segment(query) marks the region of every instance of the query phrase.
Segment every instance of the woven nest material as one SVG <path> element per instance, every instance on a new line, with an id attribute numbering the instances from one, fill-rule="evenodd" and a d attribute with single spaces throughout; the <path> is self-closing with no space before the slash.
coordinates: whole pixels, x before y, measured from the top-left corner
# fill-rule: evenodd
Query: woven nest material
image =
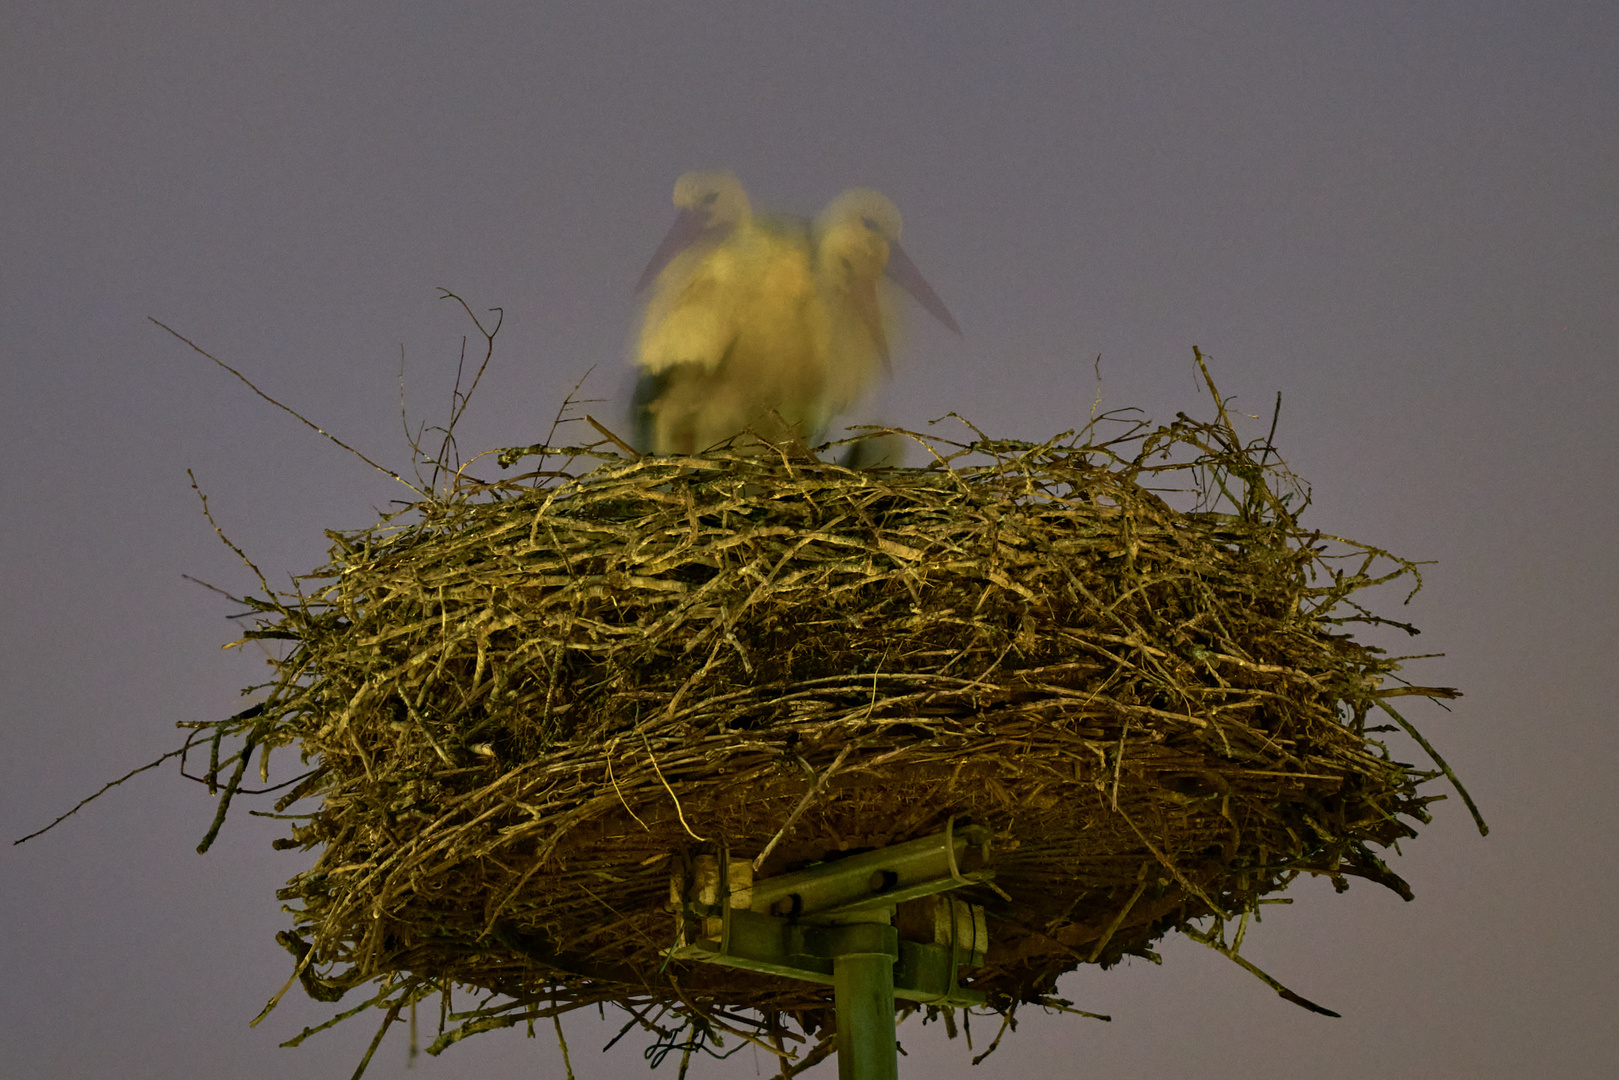
<path id="1" fill-rule="evenodd" d="M 289 641 L 264 702 L 212 729 L 211 781 L 234 793 L 255 749 L 296 748 L 310 772 L 277 805 L 319 798 L 278 844 L 319 853 L 281 892 L 294 927 L 283 934 L 307 993 L 328 1000 L 373 981 L 368 1001 L 391 1021 L 428 994 L 444 995 L 436 1051 L 466 1035 L 607 1001 L 664 1038 L 680 1023 L 743 1033 L 802 1066 L 831 1050 L 831 988 L 704 964 L 670 963 L 669 876 L 697 854 L 767 855 L 757 876 L 942 831 L 951 819 L 992 828 L 994 885 L 967 891 L 989 914 L 986 964 L 961 979 L 1005 1015 L 1022 1002 L 1058 1007 L 1057 977 L 1085 963 L 1109 966 L 1178 929 L 1235 957 L 1239 923 L 1301 874 L 1367 878 L 1411 896 L 1377 854 L 1427 821 L 1434 770 L 1392 761 L 1367 717 L 1377 707 L 1395 695 L 1453 696 L 1453 690 L 1392 685 L 1399 660 L 1348 635 L 1344 625 L 1386 623 L 1355 600 L 1358 591 L 1417 573 L 1413 563 L 1300 526 L 1301 490 L 1264 441 L 1243 445 L 1222 412 L 1215 423 L 1134 424 L 1109 441 L 1089 430 L 1041 444 L 975 437 L 960 445 L 914 434 L 935 456 L 927 467 L 852 471 L 791 450 L 640 459 L 607 447 L 509 451 L 502 464 L 542 453 L 540 470 L 501 484 L 470 483 L 332 540 L 331 561 L 289 593 L 248 598 L 260 622 L 247 636 Z"/>

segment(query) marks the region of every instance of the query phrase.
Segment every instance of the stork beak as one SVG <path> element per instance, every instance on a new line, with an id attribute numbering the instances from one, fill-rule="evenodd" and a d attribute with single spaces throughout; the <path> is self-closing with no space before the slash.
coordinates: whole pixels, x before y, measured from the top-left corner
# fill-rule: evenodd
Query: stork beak
<path id="1" fill-rule="evenodd" d="M 926 281 L 917 267 L 897 241 L 890 241 L 886 274 L 915 298 L 931 314 L 949 329 L 959 335 L 961 330 L 937 294 Z"/>
<path id="2" fill-rule="evenodd" d="M 892 375 L 888 346 L 881 319 L 875 279 L 854 282 L 850 295 L 850 299 L 876 346 L 883 362 L 886 374 Z"/>
<path id="3" fill-rule="evenodd" d="M 699 240 L 709 228 L 706 216 L 689 209 L 682 209 L 637 282 L 634 292 L 638 293 L 644 290 L 673 259 Z"/>

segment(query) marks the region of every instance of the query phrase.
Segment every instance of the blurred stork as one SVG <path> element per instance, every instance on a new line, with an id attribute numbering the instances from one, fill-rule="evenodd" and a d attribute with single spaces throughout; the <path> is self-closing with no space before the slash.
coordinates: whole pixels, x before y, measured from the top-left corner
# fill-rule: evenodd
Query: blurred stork
<path id="1" fill-rule="evenodd" d="M 902 218 L 892 202 L 875 190 L 859 188 L 843 192 L 818 215 L 813 227 L 817 282 L 832 324 L 832 339 L 826 358 L 828 400 L 833 414 L 849 407 L 881 377 L 891 375 L 889 344 L 895 321 L 894 306 L 885 294 L 884 278 L 906 290 L 946 327 L 959 335 L 959 326 L 900 244 Z"/>
<path id="2" fill-rule="evenodd" d="M 643 274 L 636 291 L 656 282 L 638 340 L 637 361 L 643 372 L 635 394 L 637 438 L 642 448 L 655 453 L 694 453 L 724 442 L 748 430 L 772 442 L 814 438 L 890 369 L 891 306 L 880 298 L 878 284 L 885 273 L 958 334 L 956 323 L 898 243 L 901 220 L 891 201 L 863 188 L 843 193 L 812 222 L 784 216 L 756 217 L 742 185 L 727 171 L 684 174 L 675 185 L 674 200 L 680 214 Z"/>

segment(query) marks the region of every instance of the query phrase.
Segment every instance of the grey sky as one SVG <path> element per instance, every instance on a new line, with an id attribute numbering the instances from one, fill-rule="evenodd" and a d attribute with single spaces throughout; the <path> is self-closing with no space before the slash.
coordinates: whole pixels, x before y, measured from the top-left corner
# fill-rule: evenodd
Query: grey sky
<path id="1" fill-rule="evenodd" d="M 1307 522 L 1437 564 L 1404 615 L 1425 630 L 1402 651 L 1448 653 L 1407 670 L 1417 681 L 1465 689 L 1451 714 L 1427 706 L 1412 716 L 1464 776 L 1494 830 L 1481 840 L 1454 798 L 1393 864 L 1418 893 L 1410 905 L 1369 884 L 1302 886 L 1247 937 L 1253 959 L 1344 1019 L 1307 1015 L 1201 946 L 1168 942 L 1163 962 L 1066 976 L 1061 992 L 1113 1024 L 1029 1013 L 979 1074 L 1028 1077 L 1609 1077 L 1619 1064 L 1613 932 L 1616 735 L 1619 337 L 1619 8 L 1611 3 L 753 4 L 97 4 L 19 0 L 0 10 L 0 436 L 6 452 L 0 605 L 0 822 L 7 840 L 31 831 L 108 779 L 178 744 L 172 722 L 233 713 L 263 657 L 222 653 L 232 607 L 179 575 L 247 589 L 248 574 L 207 527 L 185 472 L 193 468 L 218 521 L 276 581 L 324 562 L 324 529 L 358 527 L 404 490 L 318 437 L 146 321 L 158 317 L 370 456 L 405 466 L 397 380 L 403 349 L 410 415 L 441 420 L 466 319 L 434 286 L 506 312 L 496 360 L 459 434 L 467 451 L 537 441 L 580 376 L 604 419 L 622 413 L 634 280 L 670 221 L 673 179 L 690 167 L 731 167 L 763 208 L 812 212 L 849 185 L 879 188 L 905 213 L 905 245 L 966 330 L 962 339 L 914 317 L 894 384 L 867 414 L 915 426 L 955 409 L 993 433 L 1042 438 L 1086 419 L 1100 353 L 1105 407 L 1204 411 L 1190 350 L 1202 346 L 1224 391 L 1256 415 L 1284 394 L 1278 445 L 1316 494 Z M 167 771 L 139 777 L 46 836 L 0 854 L 0 1072 L 15 1077 L 348 1077 L 374 1027 L 359 1019 L 291 1051 L 276 1045 L 328 1013 L 294 995 L 258 1030 L 245 1026 L 290 972 L 273 891 L 306 857 L 268 849 L 278 830 L 238 812 L 211 854 L 193 853 L 215 807 L 202 790 Z M 369 1076 L 559 1075 L 550 1032 L 488 1034 L 407 1070 L 403 1035 L 389 1037 Z M 583 1013 L 565 1021 L 580 1078 L 645 1075 L 635 1037 L 598 1056 L 609 1029 Z M 904 1074 L 967 1075 L 971 1054 L 936 1028 L 903 1025 Z M 748 1050 L 700 1075 L 753 1076 Z"/>

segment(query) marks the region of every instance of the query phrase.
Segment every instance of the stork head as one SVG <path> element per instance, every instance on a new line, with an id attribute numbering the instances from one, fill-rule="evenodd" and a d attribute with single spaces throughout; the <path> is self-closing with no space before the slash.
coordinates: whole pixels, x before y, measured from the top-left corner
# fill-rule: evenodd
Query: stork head
<path id="1" fill-rule="evenodd" d="M 817 256 L 823 271 L 846 292 L 886 364 L 889 350 L 876 297 L 876 280 L 884 274 L 907 291 L 945 326 L 958 333 L 960 328 L 898 241 L 904 223 L 894 203 L 874 190 L 859 188 L 846 191 L 829 204 L 816 219 L 816 231 L 819 238 Z"/>
<path id="2" fill-rule="evenodd" d="M 673 204 L 681 211 L 696 214 L 708 228 L 727 228 L 746 223 L 751 217 L 751 205 L 745 190 L 736 177 L 727 170 L 687 172 L 676 181 L 673 194 Z"/>
<path id="3" fill-rule="evenodd" d="M 888 264 L 891 245 L 897 244 L 902 227 L 902 218 L 892 202 L 878 192 L 868 189 L 850 189 L 834 199 L 817 217 L 815 227 L 820 243 L 821 253 L 827 257 L 847 260 L 853 268 L 863 270 L 874 267 L 874 273 L 880 275 Z"/>
<path id="4" fill-rule="evenodd" d="M 673 259 L 698 241 L 722 239 L 738 226 L 746 226 L 752 219 L 751 205 L 744 188 L 732 173 L 723 170 L 687 172 L 676 181 L 672 200 L 678 211 L 677 218 L 640 277 L 634 292 L 643 291 Z"/>
<path id="5" fill-rule="evenodd" d="M 888 347 L 875 286 L 887 267 L 902 224 L 898 212 L 887 198 L 870 189 L 853 189 L 842 194 L 824 209 L 815 222 L 817 267 L 822 279 L 852 306 L 885 364 L 888 360 Z"/>

